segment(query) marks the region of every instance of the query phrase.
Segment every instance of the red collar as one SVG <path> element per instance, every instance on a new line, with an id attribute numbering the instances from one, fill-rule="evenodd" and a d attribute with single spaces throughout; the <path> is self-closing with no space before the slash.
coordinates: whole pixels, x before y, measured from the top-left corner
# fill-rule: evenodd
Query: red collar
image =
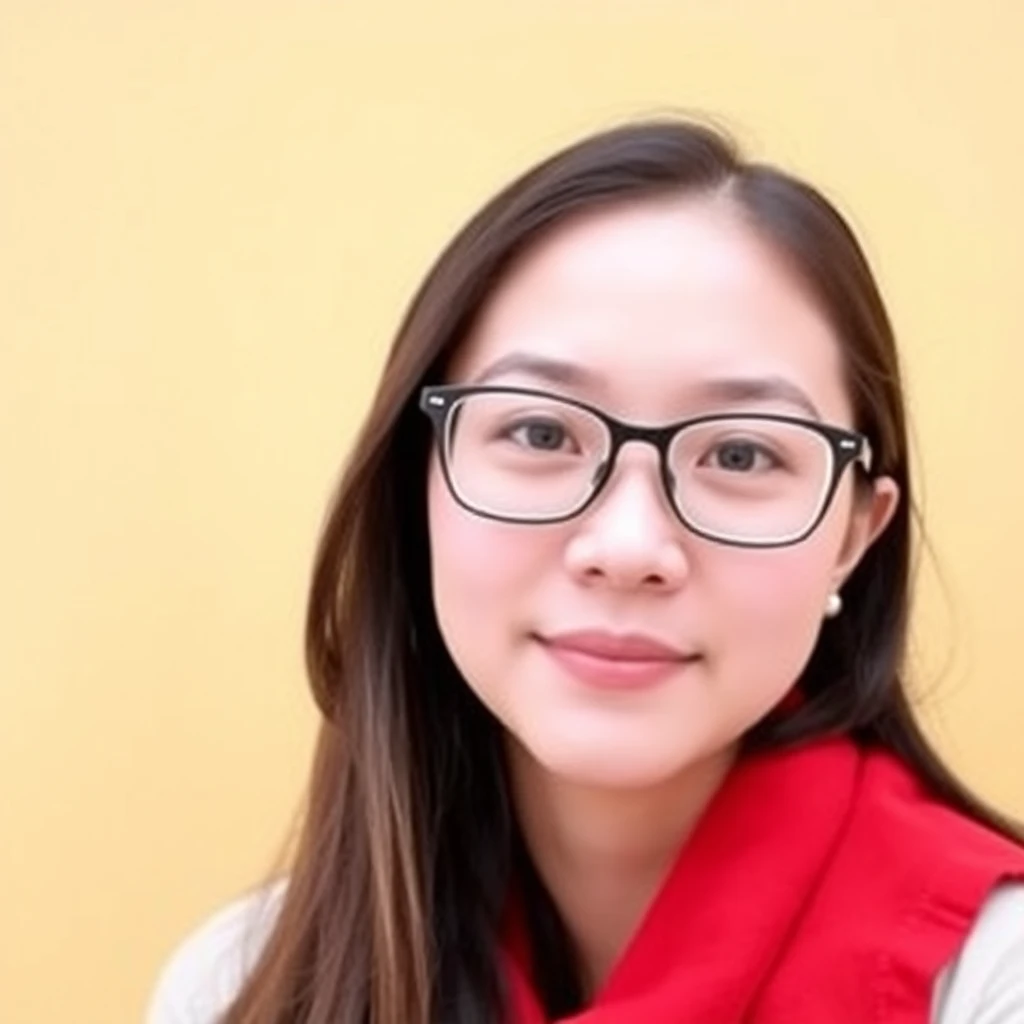
<path id="1" fill-rule="evenodd" d="M 638 930 L 589 1008 L 569 1019 L 575 1024 L 724 1024 L 743 1021 L 897 1021 L 884 1015 L 889 971 L 903 972 L 921 1012 L 899 1020 L 926 1020 L 931 979 L 966 931 L 979 902 L 1003 873 L 1024 873 L 1024 851 L 924 797 L 912 775 L 889 754 L 865 754 L 849 740 L 819 741 L 791 751 L 746 756 L 735 766 L 676 860 Z M 515 1024 L 549 1024 L 530 983 L 529 954 L 524 930 L 513 911 L 505 944 Z M 960 908 L 955 918 L 904 927 L 909 909 L 934 898 Z M 969 871 L 921 870 L 942 854 L 936 835 L 947 836 L 955 849 L 968 849 Z M 792 1005 L 817 986 L 824 989 L 811 1016 L 793 1016 Z M 855 1010 L 848 999 L 860 998 L 864 1004 Z M 906 985 L 897 994 L 906 1002 Z"/>

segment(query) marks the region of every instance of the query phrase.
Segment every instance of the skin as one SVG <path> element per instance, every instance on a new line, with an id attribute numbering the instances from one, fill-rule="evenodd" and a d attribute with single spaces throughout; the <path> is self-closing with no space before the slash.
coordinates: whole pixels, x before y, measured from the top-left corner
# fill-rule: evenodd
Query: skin
<path id="1" fill-rule="evenodd" d="M 570 522 L 544 525 L 506 524 L 478 517 L 455 504 L 434 455 L 428 478 L 428 507 L 434 597 L 442 634 L 467 683 L 504 726 L 515 802 L 529 849 L 578 947 L 588 990 L 597 989 L 633 934 L 680 847 L 731 767 L 740 737 L 785 697 L 812 652 L 827 603 L 889 520 L 899 497 L 894 481 L 879 478 L 870 492 L 856 492 L 848 469 L 819 530 L 797 546 L 756 550 L 727 546 L 692 535 L 677 519 L 660 486 L 655 449 L 634 443 L 622 449 L 613 477 L 596 503 Z M 627 421 L 654 425 L 708 412 L 771 412 L 807 417 L 792 396 L 728 397 L 716 392 L 715 381 L 737 378 L 777 379 L 797 387 L 827 423 L 854 428 L 837 334 L 782 260 L 752 231 L 726 197 L 649 201 L 588 214 L 563 226 L 531 250 L 499 285 L 449 373 L 452 382 L 472 382 L 513 352 L 553 359 L 577 368 L 554 381 L 522 369 L 501 372 L 492 382 L 536 387 L 588 401 Z M 577 628 L 643 633 L 694 655 L 655 686 L 609 692 L 585 685 L 558 663 L 538 638 Z"/>

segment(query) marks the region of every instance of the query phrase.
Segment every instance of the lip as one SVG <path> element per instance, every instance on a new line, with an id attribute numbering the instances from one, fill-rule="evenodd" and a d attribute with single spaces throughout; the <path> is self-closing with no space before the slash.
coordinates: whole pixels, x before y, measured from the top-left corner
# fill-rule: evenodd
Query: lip
<path id="1" fill-rule="evenodd" d="M 635 633 L 618 634 L 600 630 L 578 630 L 541 637 L 542 641 L 550 646 L 582 653 L 595 657 L 611 660 L 632 661 L 687 661 L 687 654 L 681 650 L 647 635 Z"/>
<path id="2" fill-rule="evenodd" d="M 632 633 L 620 634 L 597 630 L 584 630 L 536 637 L 541 645 L 557 664 L 582 683 L 604 689 L 634 689 L 657 685 L 698 657 L 646 635 Z"/>

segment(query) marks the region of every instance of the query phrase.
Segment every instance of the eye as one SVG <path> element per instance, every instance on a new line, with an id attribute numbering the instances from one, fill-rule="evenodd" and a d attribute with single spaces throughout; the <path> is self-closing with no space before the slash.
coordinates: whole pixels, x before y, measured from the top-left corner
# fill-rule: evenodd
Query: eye
<path id="1" fill-rule="evenodd" d="M 763 445 L 754 441 L 742 439 L 733 439 L 721 442 L 712 447 L 701 461 L 701 465 L 707 465 L 730 472 L 746 473 L 759 469 L 771 469 L 780 467 L 781 462 L 773 452 Z"/>
<path id="2" fill-rule="evenodd" d="M 508 428 L 505 435 L 522 446 L 532 450 L 554 452 L 567 450 L 579 452 L 578 447 L 564 426 L 555 420 L 535 418 L 528 420 L 522 420 Z"/>

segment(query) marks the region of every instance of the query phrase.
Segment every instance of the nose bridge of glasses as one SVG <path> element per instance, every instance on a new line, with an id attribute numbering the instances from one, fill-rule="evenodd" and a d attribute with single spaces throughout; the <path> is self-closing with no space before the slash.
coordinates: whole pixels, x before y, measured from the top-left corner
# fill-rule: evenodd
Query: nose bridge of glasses
<path id="1" fill-rule="evenodd" d="M 610 436 L 609 460 L 614 463 L 622 448 L 630 444 L 638 444 L 642 447 L 654 447 L 660 462 L 664 463 L 672 439 L 679 429 L 674 426 L 646 426 L 629 423 L 609 418 L 606 423 Z"/>
<path id="2" fill-rule="evenodd" d="M 626 446 L 636 445 L 643 449 L 650 447 L 655 450 L 659 470 L 664 474 L 672 475 L 668 463 L 668 455 L 671 443 L 678 430 L 678 426 L 645 426 L 608 419 L 607 424 L 610 435 L 610 443 L 608 455 L 600 468 L 598 476 L 610 474 L 619 460 L 622 451 Z"/>
<path id="3" fill-rule="evenodd" d="M 669 447 L 679 428 L 672 426 L 647 427 L 609 419 L 606 423 L 610 436 L 610 444 L 606 455 L 595 469 L 591 482 L 595 490 L 605 490 L 613 476 L 621 474 L 622 456 L 624 449 L 634 447 L 642 452 L 650 448 L 655 449 L 646 457 L 655 461 L 635 467 L 646 478 L 647 486 L 653 487 L 655 500 L 661 505 L 669 495 L 664 493 L 666 487 L 670 493 L 673 483 L 673 475 L 668 462 Z"/>

